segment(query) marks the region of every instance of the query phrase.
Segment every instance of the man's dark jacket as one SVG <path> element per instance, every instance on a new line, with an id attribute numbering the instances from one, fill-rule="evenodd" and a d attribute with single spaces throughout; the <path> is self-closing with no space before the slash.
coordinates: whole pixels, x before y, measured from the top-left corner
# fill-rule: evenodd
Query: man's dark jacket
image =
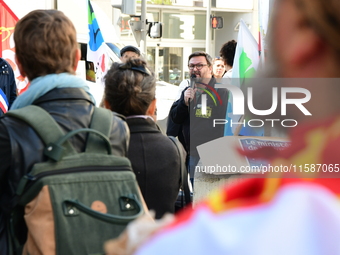
<path id="1" fill-rule="evenodd" d="M 5 115 L 0 118 L 0 220 L 0 254 L 7 254 L 6 249 L 5 223 L 7 219 L 8 214 L 15 204 L 15 194 L 20 178 L 31 169 L 35 163 L 47 160 L 43 154 L 44 144 L 35 131 L 25 123 L 17 119 Z M 39 106 L 48 111 L 66 133 L 72 130 L 89 127 L 94 109 L 94 105 L 89 96 L 83 89 L 77 88 L 59 88 L 52 90 L 35 101 L 33 104 Z M 125 121 L 112 113 L 113 123 L 112 130 L 110 138 L 113 155 L 123 156 L 127 155 L 129 136 L 129 130 Z M 86 136 L 84 132 L 69 139 L 78 152 L 84 151 Z"/>
<path id="2" fill-rule="evenodd" d="M 170 117 L 174 123 L 182 124 L 183 131 L 186 147 L 186 151 L 191 154 L 189 155 L 198 156 L 197 146 L 218 138 L 224 136 L 224 125 L 217 125 L 214 127 L 213 119 L 225 119 L 228 99 L 228 90 L 223 88 L 216 89 L 221 101 L 220 101 L 215 93 L 208 88 L 206 88 L 215 99 L 215 103 L 210 95 L 203 92 L 199 98 L 195 98 L 191 100 L 189 106 L 185 105 L 184 94 L 189 87 L 187 87 L 182 93 L 180 98 L 172 106 L 170 112 Z M 202 94 L 207 94 L 207 108 L 211 110 L 211 115 L 203 117 L 198 114 L 202 106 L 201 101 Z M 213 77 L 208 84 L 214 89 L 216 80 Z"/>

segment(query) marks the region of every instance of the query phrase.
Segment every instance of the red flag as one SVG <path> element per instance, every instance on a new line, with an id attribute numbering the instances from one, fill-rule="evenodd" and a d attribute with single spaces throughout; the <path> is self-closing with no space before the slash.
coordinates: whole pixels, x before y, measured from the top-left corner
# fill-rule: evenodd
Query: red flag
<path id="1" fill-rule="evenodd" d="M 0 0 L 0 36 L 1 40 L 0 47 L 0 56 L 6 60 L 11 66 L 14 72 L 16 80 L 17 89 L 19 94 L 26 90 L 28 86 L 28 80 L 20 74 L 17 64 L 15 60 L 15 47 L 13 37 L 14 29 L 17 22 L 18 18 L 3 0 Z"/>
<path id="2" fill-rule="evenodd" d="M 1 57 L 3 57 L 3 51 L 13 48 L 11 44 L 10 45 L 10 41 L 12 34 L 13 34 L 15 25 L 18 20 L 18 18 L 6 4 L 3 0 L 0 0 L 0 34 L 1 42 L 0 49 Z"/>

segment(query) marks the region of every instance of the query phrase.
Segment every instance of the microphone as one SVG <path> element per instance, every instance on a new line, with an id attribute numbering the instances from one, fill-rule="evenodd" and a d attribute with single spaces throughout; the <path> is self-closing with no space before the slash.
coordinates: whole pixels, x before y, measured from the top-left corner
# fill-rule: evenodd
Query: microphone
<path id="1" fill-rule="evenodd" d="M 192 88 L 193 89 L 195 85 L 195 80 L 197 76 L 193 73 L 190 77 L 190 88 Z M 189 100 L 189 104 L 191 102 L 192 98 L 190 98 Z"/>
<path id="2" fill-rule="evenodd" d="M 193 73 L 190 77 L 190 87 L 193 88 L 194 88 L 195 84 L 195 80 L 197 76 Z"/>

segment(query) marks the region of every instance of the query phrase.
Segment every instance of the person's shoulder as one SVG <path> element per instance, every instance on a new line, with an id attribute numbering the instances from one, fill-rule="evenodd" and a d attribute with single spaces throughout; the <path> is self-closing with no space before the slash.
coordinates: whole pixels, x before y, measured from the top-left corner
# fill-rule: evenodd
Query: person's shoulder
<path id="1" fill-rule="evenodd" d="M 7 62 L 4 58 L 0 58 L 0 65 L 8 65 L 8 67 L 11 67 L 8 61 Z"/>
<path id="2" fill-rule="evenodd" d="M 7 61 L 5 59 L 1 58 L 0 59 L 0 64 L 1 66 L 5 64 L 8 64 L 9 65 Z"/>
<path id="3" fill-rule="evenodd" d="M 186 79 L 182 81 L 181 82 L 179 85 L 179 87 L 186 87 L 190 85 L 190 80 L 188 79 Z"/>
<path id="4" fill-rule="evenodd" d="M 10 74 L 11 74 L 15 75 L 13 73 L 13 69 L 9 62 L 2 58 L 0 58 L 0 66 L 1 72 L 6 72 Z"/>
<path id="5" fill-rule="evenodd" d="M 181 96 L 184 90 L 188 87 L 189 87 L 190 83 L 190 81 L 191 80 L 187 79 L 185 80 L 184 80 L 179 84 L 178 89 L 178 93 L 176 99 L 176 100 L 180 99 Z"/>
<path id="6" fill-rule="evenodd" d="M 167 136 L 163 134 L 161 134 L 157 137 L 159 137 L 158 144 L 159 142 L 159 147 L 157 146 L 161 152 L 161 155 L 167 155 L 168 158 L 172 158 L 174 162 L 175 161 L 178 162 L 179 157 L 179 153 L 177 148 L 173 141 Z"/>
<path id="7" fill-rule="evenodd" d="M 111 112 L 113 116 L 113 118 L 124 121 L 126 121 L 126 117 L 123 115 L 113 111 L 111 111 Z"/>
<path id="8" fill-rule="evenodd" d="M 156 142 L 160 144 L 160 147 L 158 148 L 167 148 L 171 151 L 177 151 L 177 150 L 173 142 L 170 138 L 170 137 L 160 132 L 158 133 L 150 133 L 148 134 L 152 134 L 154 142 Z"/>
<path id="9" fill-rule="evenodd" d="M 228 71 L 224 73 L 223 78 L 230 78 L 231 80 L 232 76 L 233 69 L 232 69 L 228 70 Z"/>

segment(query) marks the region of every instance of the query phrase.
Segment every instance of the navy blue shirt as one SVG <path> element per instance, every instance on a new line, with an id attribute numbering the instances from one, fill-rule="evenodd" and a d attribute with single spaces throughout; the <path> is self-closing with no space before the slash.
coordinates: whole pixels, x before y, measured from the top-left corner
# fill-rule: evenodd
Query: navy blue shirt
<path id="1" fill-rule="evenodd" d="M 17 91 L 14 73 L 9 63 L 3 59 L 1 57 L 0 60 L 0 88 L 3 92 L 7 98 L 8 104 L 9 102 L 8 109 L 9 109 L 16 98 L 17 96 Z M 0 107 L 0 117 L 4 114 Z"/>

